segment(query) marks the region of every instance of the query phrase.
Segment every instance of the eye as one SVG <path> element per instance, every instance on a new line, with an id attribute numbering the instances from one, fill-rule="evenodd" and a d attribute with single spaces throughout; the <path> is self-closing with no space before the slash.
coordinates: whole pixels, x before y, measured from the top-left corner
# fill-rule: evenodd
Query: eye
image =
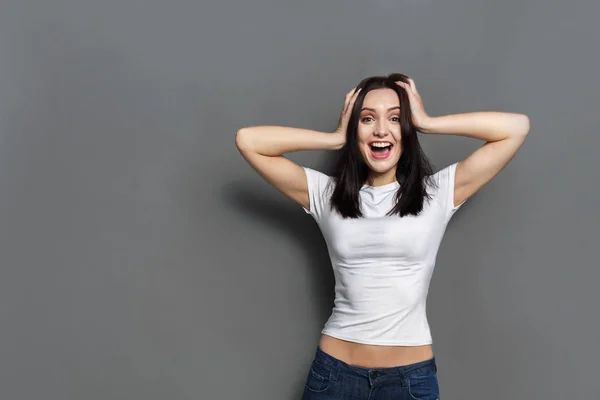
<path id="1" fill-rule="evenodd" d="M 368 122 L 365 120 L 370 119 L 371 119 L 371 117 L 365 117 L 361 119 L 361 122 Z M 399 122 L 399 117 L 392 117 L 393 120 L 395 120 L 395 122 Z"/>

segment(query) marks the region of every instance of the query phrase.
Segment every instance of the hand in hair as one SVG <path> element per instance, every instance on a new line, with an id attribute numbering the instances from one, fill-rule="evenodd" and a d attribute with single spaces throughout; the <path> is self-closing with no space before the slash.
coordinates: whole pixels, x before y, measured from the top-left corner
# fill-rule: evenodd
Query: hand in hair
<path id="1" fill-rule="evenodd" d="M 340 115 L 338 126 L 334 133 L 341 136 L 342 144 L 342 148 L 346 141 L 347 128 L 351 113 L 358 94 L 362 90 L 360 89 L 356 90 L 356 88 L 354 88 L 345 95 L 344 106 Z"/>
<path id="2" fill-rule="evenodd" d="M 400 81 L 396 81 L 395 83 L 406 91 L 409 99 L 411 111 L 411 119 L 414 126 L 419 132 L 425 133 L 425 126 L 430 117 L 425 111 L 423 103 L 421 98 L 417 90 L 413 79 L 408 78 L 408 83 Z"/>

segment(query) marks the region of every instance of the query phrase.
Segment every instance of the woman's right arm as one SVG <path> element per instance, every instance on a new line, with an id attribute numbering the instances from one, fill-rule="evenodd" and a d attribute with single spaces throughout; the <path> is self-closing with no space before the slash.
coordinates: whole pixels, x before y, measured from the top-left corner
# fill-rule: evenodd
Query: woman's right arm
<path id="1" fill-rule="evenodd" d="M 311 150 L 333 150 L 340 149 L 345 144 L 345 131 L 337 130 L 333 133 L 329 133 L 298 128 L 275 126 L 259 126 L 240 129 L 236 135 L 236 146 L 246 161 L 269 183 L 281 192 L 298 203 L 305 208 L 310 209 L 307 179 L 303 167 L 284 157 L 283 154 L 294 151 Z"/>
<path id="2" fill-rule="evenodd" d="M 285 153 L 304 150 L 334 150 L 342 148 L 345 144 L 347 126 L 356 99 L 361 89 L 354 88 L 345 95 L 344 104 L 338 123 L 338 127 L 334 133 L 328 133 L 298 128 L 275 126 L 263 126 L 242 128 L 236 134 L 236 145 L 242 155 L 253 168 L 270 184 L 311 212 L 307 178 L 303 167 L 283 157 Z"/>

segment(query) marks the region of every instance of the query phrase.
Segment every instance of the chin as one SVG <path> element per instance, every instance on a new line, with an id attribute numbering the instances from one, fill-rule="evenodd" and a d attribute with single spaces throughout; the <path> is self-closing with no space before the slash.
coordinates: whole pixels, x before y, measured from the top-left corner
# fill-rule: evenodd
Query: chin
<path id="1" fill-rule="evenodd" d="M 367 165 L 371 171 L 381 174 L 385 173 L 392 169 L 396 164 L 397 163 L 386 163 L 385 165 L 377 164 L 373 164 L 368 162 Z"/>

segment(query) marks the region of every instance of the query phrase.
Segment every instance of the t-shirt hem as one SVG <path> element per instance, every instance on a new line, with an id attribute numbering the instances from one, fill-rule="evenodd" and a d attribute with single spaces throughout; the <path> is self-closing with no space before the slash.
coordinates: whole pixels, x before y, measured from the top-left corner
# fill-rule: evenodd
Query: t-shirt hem
<path id="1" fill-rule="evenodd" d="M 354 338 L 349 336 L 341 335 L 337 333 L 330 331 L 326 329 L 322 329 L 321 333 L 339 339 L 343 340 L 363 344 L 378 345 L 382 345 L 395 346 L 393 345 L 402 346 L 415 346 L 428 345 L 432 344 L 432 340 L 420 341 L 393 341 L 373 340 L 358 338 Z"/>

